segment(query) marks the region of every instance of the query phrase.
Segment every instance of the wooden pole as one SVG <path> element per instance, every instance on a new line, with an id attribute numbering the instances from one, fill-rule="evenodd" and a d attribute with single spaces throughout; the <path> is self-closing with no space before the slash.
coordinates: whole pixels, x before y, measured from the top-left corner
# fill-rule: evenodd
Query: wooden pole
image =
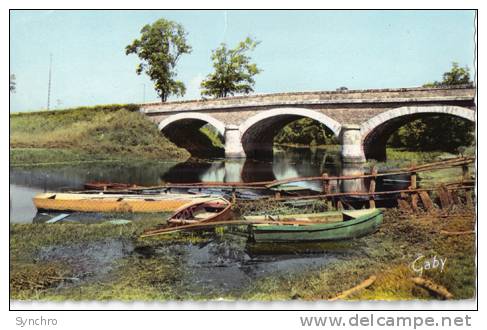
<path id="1" fill-rule="evenodd" d="M 322 185 L 322 190 L 323 194 L 328 194 L 329 192 L 329 184 L 328 175 L 327 173 L 323 173 L 322 176 L 323 180 Z"/>
<path id="2" fill-rule="evenodd" d="M 410 187 L 408 188 L 412 189 L 416 189 L 417 187 L 417 173 L 415 172 L 411 172 L 410 181 Z"/>
<path id="3" fill-rule="evenodd" d="M 373 275 L 368 278 L 356 286 L 343 292 L 336 296 L 328 300 L 331 301 L 342 300 L 357 292 L 362 290 L 370 286 L 374 283 L 376 279 L 376 275 Z"/>
<path id="4" fill-rule="evenodd" d="M 412 280 L 415 284 L 420 286 L 436 294 L 445 299 L 452 299 L 453 295 L 444 287 L 429 280 L 421 277 L 416 277 L 412 278 Z"/>
<path id="5" fill-rule="evenodd" d="M 463 180 L 465 181 L 469 179 L 469 168 L 467 164 L 464 164 L 462 167 Z"/>
<path id="6" fill-rule="evenodd" d="M 377 167 L 374 165 L 371 170 L 371 174 L 375 176 L 370 177 L 372 178 L 371 179 L 369 187 L 369 191 L 370 193 L 374 193 L 376 188 L 376 175 L 378 171 L 377 172 Z M 374 195 L 370 195 L 369 198 L 369 208 L 375 208 L 376 206 L 375 200 L 374 199 Z"/>

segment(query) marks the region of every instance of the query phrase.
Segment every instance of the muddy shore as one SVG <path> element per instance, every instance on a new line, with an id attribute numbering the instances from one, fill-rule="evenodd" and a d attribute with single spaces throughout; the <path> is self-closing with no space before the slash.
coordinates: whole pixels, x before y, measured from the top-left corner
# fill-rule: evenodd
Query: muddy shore
<path id="1" fill-rule="evenodd" d="M 420 276 L 446 288 L 453 295 L 453 299 L 473 299 L 475 292 L 475 234 L 445 234 L 445 232 L 465 232 L 473 230 L 475 225 L 474 210 L 468 207 L 457 208 L 435 214 L 406 214 L 394 209 L 386 210 L 383 224 L 377 233 L 345 242 L 298 245 L 257 245 L 248 243 L 241 228 L 219 228 L 211 232 L 183 233 L 148 239 L 139 239 L 138 235 L 145 229 L 161 222 L 163 215 L 156 215 L 124 225 L 96 224 L 11 224 L 10 229 L 10 279 L 11 299 L 60 301 L 65 300 L 213 300 L 217 299 L 242 300 L 327 300 L 373 276 L 377 279 L 372 285 L 347 297 L 351 300 L 402 300 L 443 298 L 411 282 L 411 277 Z M 442 267 L 433 267 L 435 259 L 445 261 Z"/>

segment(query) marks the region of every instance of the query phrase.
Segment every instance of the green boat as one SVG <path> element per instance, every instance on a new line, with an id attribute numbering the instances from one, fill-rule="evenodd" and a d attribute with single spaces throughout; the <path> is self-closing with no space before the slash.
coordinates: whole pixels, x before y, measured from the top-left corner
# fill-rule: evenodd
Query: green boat
<path id="1" fill-rule="evenodd" d="M 365 210 L 358 210 L 338 212 L 331 212 L 311 214 L 301 214 L 281 216 L 264 216 L 246 217 L 246 220 L 255 221 L 269 221 L 266 223 L 261 223 L 248 225 L 251 237 L 254 242 L 311 242 L 321 241 L 344 240 L 363 236 L 375 232 L 382 222 L 383 218 L 382 211 L 378 209 L 367 209 Z"/>

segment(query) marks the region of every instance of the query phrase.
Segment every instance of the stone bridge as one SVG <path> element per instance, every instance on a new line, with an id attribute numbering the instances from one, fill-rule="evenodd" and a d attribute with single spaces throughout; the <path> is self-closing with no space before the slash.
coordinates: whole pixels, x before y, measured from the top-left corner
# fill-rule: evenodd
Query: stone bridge
<path id="1" fill-rule="evenodd" d="M 401 126 L 416 119 L 431 116 L 454 116 L 475 122 L 475 89 L 466 85 L 444 88 L 412 88 L 285 93 L 236 97 L 218 99 L 142 104 L 140 111 L 156 123 L 161 131 L 167 134 L 177 130 L 190 142 L 194 131 L 209 123 L 223 136 L 226 157 L 259 157 L 272 155 L 273 141 L 276 134 L 287 124 L 300 118 L 310 118 L 327 126 L 340 141 L 343 162 L 362 162 L 369 158 L 384 160 L 386 143 L 390 135 Z"/>

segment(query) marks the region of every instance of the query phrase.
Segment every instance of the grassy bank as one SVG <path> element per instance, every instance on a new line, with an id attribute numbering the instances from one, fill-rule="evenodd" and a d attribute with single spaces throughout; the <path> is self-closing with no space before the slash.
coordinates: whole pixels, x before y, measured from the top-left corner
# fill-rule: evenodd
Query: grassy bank
<path id="1" fill-rule="evenodd" d="M 280 248 L 291 250 L 292 258 L 302 257 L 297 246 L 286 244 L 282 246 L 252 246 L 238 245 L 243 241 L 225 230 L 203 233 L 181 233 L 150 239 L 137 239 L 138 233 L 159 222 L 162 216 L 149 217 L 123 226 L 104 224 L 83 225 L 79 224 L 12 224 L 10 229 L 11 259 L 10 277 L 11 298 L 25 300 L 201 300 L 211 299 L 280 300 L 298 299 L 309 300 L 326 300 L 358 284 L 373 274 L 378 278 L 373 285 L 347 298 L 351 300 L 361 299 L 386 300 L 439 299 L 430 292 L 414 285 L 410 278 L 420 275 L 412 271 L 411 264 L 418 256 L 446 258 L 445 268 L 425 270 L 421 276 L 445 287 L 458 299 L 472 298 L 475 292 L 475 235 L 444 235 L 440 231 L 462 231 L 474 229 L 474 211 L 467 207 L 442 216 L 401 214 L 396 210 L 387 210 L 380 230 L 369 236 L 341 243 L 322 243 L 313 247 L 320 250 L 319 259 L 332 257 L 326 266 L 302 266 L 292 272 L 277 271 L 241 284 L 233 290 L 207 288 L 204 283 L 185 282 L 184 278 L 201 269 L 217 272 L 230 265 L 220 264 L 217 260 L 239 255 L 244 249 L 251 250 L 253 254 L 284 253 Z M 184 247 L 193 247 L 198 251 L 216 240 L 220 242 L 215 251 L 216 264 L 195 264 Z M 228 281 L 237 281 L 233 276 Z M 261 262 L 257 269 L 265 265 Z"/>
<path id="2" fill-rule="evenodd" d="M 110 105 L 43 112 L 19 113 L 10 115 L 10 159 L 12 165 L 73 162 L 100 160 L 186 160 L 190 155 L 186 150 L 178 148 L 166 138 L 160 134 L 155 124 L 136 111 L 137 107 L 133 105 Z"/>

